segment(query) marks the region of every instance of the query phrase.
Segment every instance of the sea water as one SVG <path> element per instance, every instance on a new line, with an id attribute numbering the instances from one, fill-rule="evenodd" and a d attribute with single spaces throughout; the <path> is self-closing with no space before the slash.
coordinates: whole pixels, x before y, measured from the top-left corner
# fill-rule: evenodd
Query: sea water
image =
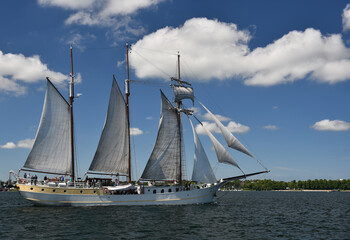
<path id="1" fill-rule="evenodd" d="M 267 192 L 243 191 L 241 192 L 219 192 L 217 202 L 212 204 L 180 206 L 165 206 L 81 207 L 35 207 L 29 202 L 21 198 L 18 192 L 10 192 L 0 193 L 0 239 L 144 239 L 283 239 L 350 239 L 350 192 Z"/>

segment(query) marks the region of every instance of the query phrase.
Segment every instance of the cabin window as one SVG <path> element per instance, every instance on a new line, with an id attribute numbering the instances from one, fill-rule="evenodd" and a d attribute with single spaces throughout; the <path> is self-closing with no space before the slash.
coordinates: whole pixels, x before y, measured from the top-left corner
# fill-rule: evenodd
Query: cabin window
<path id="1" fill-rule="evenodd" d="M 81 193 L 83 193 L 82 189 L 80 192 Z"/>
<path id="2" fill-rule="evenodd" d="M 153 189 L 153 194 L 156 194 L 157 192 L 156 188 L 154 191 Z"/>
<path id="3" fill-rule="evenodd" d="M 148 189 L 148 192 L 150 192 L 150 189 Z"/>
<path id="4" fill-rule="evenodd" d="M 161 189 L 161 193 L 164 193 L 164 189 Z"/>
<path id="5" fill-rule="evenodd" d="M 44 189 L 41 189 L 41 191 L 44 191 Z"/>
<path id="6" fill-rule="evenodd" d="M 94 190 L 94 193 L 96 193 L 96 190 Z"/>
<path id="7" fill-rule="evenodd" d="M 33 190 L 33 188 L 30 188 L 30 190 Z"/>
<path id="8" fill-rule="evenodd" d="M 176 188 L 176 192 L 180 191 L 179 190 L 179 188 Z"/>
<path id="9" fill-rule="evenodd" d="M 53 189 L 53 192 L 55 192 L 55 189 Z"/>
<path id="10" fill-rule="evenodd" d="M 168 192 L 172 192 L 172 189 L 168 189 Z"/>
<path id="11" fill-rule="evenodd" d="M 66 192 L 66 190 L 63 191 Z"/>

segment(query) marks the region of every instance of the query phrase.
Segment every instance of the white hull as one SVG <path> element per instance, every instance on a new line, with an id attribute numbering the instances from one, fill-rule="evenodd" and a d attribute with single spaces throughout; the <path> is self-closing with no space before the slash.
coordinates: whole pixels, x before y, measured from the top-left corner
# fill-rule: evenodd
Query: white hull
<path id="1" fill-rule="evenodd" d="M 115 195 L 107 194 L 98 190 L 96 194 L 82 194 L 54 193 L 52 192 L 54 188 L 46 188 L 41 186 L 35 186 L 33 191 L 26 188 L 20 187 L 19 193 L 26 199 L 32 202 L 36 205 L 65 206 L 100 206 L 123 205 L 175 205 L 198 204 L 210 203 L 214 201 L 219 186 L 217 185 L 200 189 L 196 188 L 189 190 L 167 192 L 161 193 L 160 190 L 162 187 L 145 188 L 145 194 L 135 194 Z M 157 193 L 153 193 L 153 189 L 158 189 Z M 45 188 L 44 192 L 37 191 L 44 188 Z M 170 187 L 164 187 L 165 191 Z M 63 189 L 56 188 L 58 191 Z"/>

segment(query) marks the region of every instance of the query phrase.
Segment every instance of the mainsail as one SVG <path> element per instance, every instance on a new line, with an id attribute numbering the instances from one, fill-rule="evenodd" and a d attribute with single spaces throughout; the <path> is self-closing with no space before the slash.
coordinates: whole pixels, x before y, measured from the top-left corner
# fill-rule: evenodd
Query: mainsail
<path id="1" fill-rule="evenodd" d="M 189 117 L 189 120 L 192 127 L 194 139 L 195 148 L 194 163 L 192 177 L 192 181 L 195 181 L 205 183 L 213 183 L 217 181 L 214 173 L 212 169 L 206 154 L 199 138 L 193 126 L 192 122 Z"/>
<path id="2" fill-rule="evenodd" d="M 72 171 L 70 128 L 70 107 L 68 103 L 48 79 L 43 110 L 39 126 L 32 149 L 23 167 L 31 170 L 57 174 L 62 174 L 69 175 Z"/>
<path id="3" fill-rule="evenodd" d="M 239 141 L 215 116 L 215 115 L 210 112 L 201 102 L 199 102 L 206 110 L 217 125 L 220 129 L 228 145 L 228 146 L 241 152 L 246 154 L 251 157 L 254 158 L 254 157 Z"/>
<path id="4" fill-rule="evenodd" d="M 191 99 L 193 103 L 194 101 L 194 99 L 193 88 L 189 87 L 182 86 L 172 85 L 174 91 L 175 97 L 175 101 L 177 102 L 182 100 L 183 99 Z"/>
<path id="5" fill-rule="evenodd" d="M 89 171 L 108 173 L 112 174 L 115 173 L 119 173 L 128 174 L 128 159 L 129 153 L 128 134 L 127 127 L 126 104 L 117 83 L 114 78 L 110 96 L 108 110 L 106 120 L 96 152 L 92 162 L 90 166 Z"/>
<path id="6" fill-rule="evenodd" d="M 178 112 L 172 105 L 163 93 L 161 91 L 161 114 L 159 126 L 157 139 L 154 148 L 141 177 L 141 179 L 146 180 L 174 180 L 178 179 L 179 172 L 178 167 L 180 163 L 180 133 L 178 123 Z"/>

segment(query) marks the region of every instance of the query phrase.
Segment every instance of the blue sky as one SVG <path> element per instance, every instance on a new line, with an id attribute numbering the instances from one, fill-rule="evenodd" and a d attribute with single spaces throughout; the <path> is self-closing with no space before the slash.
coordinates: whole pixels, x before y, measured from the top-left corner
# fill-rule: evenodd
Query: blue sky
<path id="1" fill-rule="evenodd" d="M 133 45 L 130 57 L 131 79 L 142 81 L 131 85 L 131 127 L 135 130 L 132 140 L 133 163 L 138 165 L 133 171 L 134 179 L 138 179 L 153 148 L 158 126 L 160 105 L 160 88 L 173 101 L 169 78 L 176 75 L 176 53 L 180 51 L 182 78 L 193 83 L 196 97 L 214 113 L 220 115 L 223 122 L 237 137 L 271 172 L 260 177 L 281 180 L 331 179 L 350 178 L 350 33 L 350 6 L 348 1 L 297 1 L 255 1 L 155 0 L 85 0 L 69 1 L 65 0 L 11 1 L 6 0 L 0 2 L 0 113 L 0 179 L 7 179 L 9 170 L 17 170 L 22 167 L 30 150 L 40 118 L 45 92 L 45 77 L 49 76 L 64 96 L 68 95 L 67 81 L 70 71 L 69 45 L 73 43 L 75 76 L 79 82 L 76 86 L 76 92 L 84 94 L 75 101 L 75 126 L 77 155 L 80 176 L 86 171 L 93 157 L 104 124 L 112 78 L 112 74 L 116 74 L 118 83 L 122 88 L 126 76 L 125 63 L 125 41 Z M 217 165 L 215 153 L 207 136 L 199 134 L 217 178 L 241 174 L 238 170 L 227 165 Z M 189 123 L 184 118 L 184 128 L 188 177 L 192 175 L 193 153 L 193 138 Z M 245 172 L 263 170 L 255 161 L 234 150 L 228 150 Z M 207 117 L 203 108 L 195 104 L 196 115 L 205 122 L 222 144 L 224 139 L 217 133 L 218 129 Z M 185 102 L 186 106 L 191 107 L 192 102 Z"/>

